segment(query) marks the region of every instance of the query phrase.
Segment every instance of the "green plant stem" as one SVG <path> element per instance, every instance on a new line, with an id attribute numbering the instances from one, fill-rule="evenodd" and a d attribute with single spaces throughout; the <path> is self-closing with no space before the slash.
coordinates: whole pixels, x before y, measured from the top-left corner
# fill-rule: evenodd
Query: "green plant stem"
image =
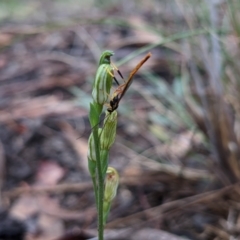
<path id="1" fill-rule="evenodd" d="M 104 223 L 105 225 L 110 211 L 111 206 L 111 202 L 104 202 Z"/>
<path id="2" fill-rule="evenodd" d="M 103 177 L 105 180 L 106 173 L 108 166 L 108 161 L 109 151 L 107 150 L 101 150 L 100 155 L 101 156 L 102 170 Z"/>
<path id="3" fill-rule="evenodd" d="M 97 210 L 98 208 L 98 195 L 97 186 L 96 177 L 92 177 L 93 187 L 94 189 L 95 201 L 97 205 Z"/>
<path id="4" fill-rule="evenodd" d="M 104 188 L 104 177 L 102 173 L 102 168 L 100 154 L 99 138 L 98 133 L 98 126 L 97 126 L 93 128 L 93 135 L 95 147 L 96 154 L 97 172 L 98 184 L 96 200 L 99 202 L 97 202 L 98 218 L 98 240 L 104 240 L 104 227 L 103 210 L 103 206 Z"/>

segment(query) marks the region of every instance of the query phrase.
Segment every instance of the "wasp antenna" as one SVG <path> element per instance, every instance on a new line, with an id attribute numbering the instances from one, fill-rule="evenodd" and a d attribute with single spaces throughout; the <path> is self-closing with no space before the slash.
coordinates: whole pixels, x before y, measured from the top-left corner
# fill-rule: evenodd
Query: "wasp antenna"
<path id="1" fill-rule="evenodd" d="M 111 62 L 111 64 L 113 67 L 118 73 L 123 80 L 124 78 L 122 74 L 118 68 L 117 68 L 115 64 Z"/>
<path id="2" fill-rule="evenodd" d="M 112 76 L 114 80 L 117 84 L 118 85 L 120 85 L 113 73 L 108 69 L 107 68 L 107 72 Z"/>
<path id="3" fill-rule="evenodd" d="M 107 68 L 106 67 L 107 72 L 114 78 L 114 74 Z"/>
<path id="4" fill-rule="evenodd" d="M 119 85 L 120 85 L 117 79 L 115 78 L 117 77 L 113 77 L 113 78 L 119 87 Z"/>
<path id="5" fill-rule="evenodd" d="M 118 74 L 120 75 L 122 79 L 124 79 L 122 73 L 121 74 L 120 70 L 117 69 Z"/>

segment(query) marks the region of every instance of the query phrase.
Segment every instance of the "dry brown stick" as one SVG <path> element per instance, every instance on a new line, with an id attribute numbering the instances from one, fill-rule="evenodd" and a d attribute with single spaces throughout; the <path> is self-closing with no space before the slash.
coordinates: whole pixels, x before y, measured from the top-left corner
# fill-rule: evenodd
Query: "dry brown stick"
<path id="1" fill-rule="evenodd" d="M 218 238 L 220 239 L 231 239 L 228 237 L 230 237 L 228 233 L 225 231 L 215 226 L 208 224 L 204 227 L 204 235 L 207 236 L 208 236 L 213 233 L 214 234 L 220 237 Z"/>
<path id="2" fill-rule="evenodd" d="M 34 193 L 39 193 L 37 194 L 46 193 L 54 193 L 56 194 L 68 192 L 80 192 L 90 190 L 92 189 L 92 183 L 90 182 L 86 182 L 82 183 L 70 183 L 60 184 L 53 186 L 27 186 L 15 188 L 15 189 L 3 192 L 3 197 L 8 198 L 13 198 L 23 194 Z M 146 177 L 140 181 L 139 182 L 139 178 L 142 177 L 138 175 L 131 177 L 123 177 L 120 181 L 121 184 L 124 184 L 134 186 L 139 185 L 148 184 L 153 182 L 153 177 L 149 176 L 148 177 L 146 173 Z"/>
<path id="3" fill-rule="evenodd" d="M 13 104 L 9 106 L 9 109 L 5 110 L 7 109 L 0 110 L 0 122 L 7 122 L 12 120 L 13 119 L 20 119 L 24 117 L 22 116 L 29 118 L 37 118 L 49 115 L 61 115 L 66 114 L 70 115 L 70 113 L 73 114 L 78 114 L 78 108 L 70 101 L 62 101 L 56 97 L 54 96 L 43 96 L 45 97 L 27 98 L 19 100 L 19 104 L 15 101 Z"/>
<path id="4" fill-rule="evenodd" d="M 0 207 L 2 207 L 2 188 L 5 177 L 5 167 L 6 161 L 4 151 L 4 149 L 1 141 L 0 144 Z"/>
<path id="5" fill-rule="evenodd" d="M 79 192 L 88 190 L 92 189 L 92 183 L 90 182 L 86 182 L 82 183 L 73 183 L 61 184 L 53 186 L 34 186 L 20 187 L 9 191 L 3 192 L 3 197 L 12 198 L 16 197 L 19 195 L 29 193 L 54 193 L 73 192 Z"/>
<path id="6" fill-rule="evenodd" d="M 191 180 L 199 180 L 204 179 L 213 180 L 214 176 L 204 170 L 193 169 L 175 165 L 165 164 L 157 162 L 154 160 L 137 153 L 133 150 L 127 147 L 122 144 L 118 143 L 124 150 L 126 152 L 130 152 L 128 153 L 132 154 L 131 161 L 135 161 L 144 166 L 150 169 L 157 171 L 164 172 L 171 175 Z"/>
<path id="7" fill-rule="evenodd" d="M 121 223 L 127 224 L 128 221 L 133 221 L 131 220 L 135 218 L 139 219 L 147 213 L 152 215 L 152 218 L 161 217 L 162 215 L 163 214 L 173 210 L 176 210 L 178 208 L 184 208 L 194 204 L 197 204 L 206 201 L 212 201 L 218 197 L 219 197 L 227 192 L 227 191 L 232 190 L 236 187 L 239 187 L 239 183 L 235 183 L 237 184 L 230 185 L 218 190 L 215 190 L 188 197 L 187 197 L 183 199 L 173 201 L 165 203 L 159 206 L 136 213 L 126 217 L 117 219 L 107 224 L 107 227 L 111 228 L 115 227 L 119 224 L 123 224 Z"/>

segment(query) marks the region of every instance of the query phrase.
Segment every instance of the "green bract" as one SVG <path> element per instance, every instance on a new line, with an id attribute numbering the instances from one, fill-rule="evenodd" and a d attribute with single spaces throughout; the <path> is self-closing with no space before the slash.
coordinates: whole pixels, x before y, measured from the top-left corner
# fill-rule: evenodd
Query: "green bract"
<path id="1" fill-rule="evenodd" d="M 108 100 L 108 98 L 112 84 L 113 74 L 114 74 L 113 69 L 111 65 L 110 58 L 114 53 L 108 50 L 103 52 L 100 59 L 99 64 L 96 75 L 93 87 L 92 95 L 95 102 L 102 105 Z"/>
<path id="2" fill-rule="evenodd" d="M 112 167 L 108 167 L 106 177 L 105 183 L 104 200 L 106 202 L 111 202 L 114 198 L 116 195 L 119 182 L 119 175 L 117 171 L 117 170 Z"/>
<path id="3" fill-rule="evenodd" d="M 110 113 L 107 111 L 106 112 L 105 120 L 104 122 L 103 129 L 100 136 L 100 146 L 101 150 L 109 150 L 113 143 L 114 143 L 116 135 L 117 119 L 117 111 L 112 111 L 114 112 Z"/>
<path id="4" fill-rule="evenodd" d="M 87 156 L 89 161 L 96 161 L 96 153 L 94 141 L 93 137 L 93 133 L 92 132 L 88 140 L 88 149 Z M 100 135 L 102 131 L 102 130 L 100 127 L 98 130 L 98 135 Z"/>

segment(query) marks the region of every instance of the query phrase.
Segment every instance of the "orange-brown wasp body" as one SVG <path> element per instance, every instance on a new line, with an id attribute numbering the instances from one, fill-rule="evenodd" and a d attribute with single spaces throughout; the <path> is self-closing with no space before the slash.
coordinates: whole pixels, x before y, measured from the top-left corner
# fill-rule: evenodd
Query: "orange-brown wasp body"
<path id="1" fill-rule="evenodd" d="M 108 112 L 111 113 L 117 109 L 119 105 L 119 103 L 122 98 L 123 97 L 130 86 L 132 82 L 133 78 L 136 73 L 147 60 L 151 57 L 151 53 L 148 53 L 138 64 L 130 73 L 128 78 L 126 82 L 117 87 L 117 88 L 112 95 L 112 97 L 109 104 L 110 105 L 107 109 Z"/>

